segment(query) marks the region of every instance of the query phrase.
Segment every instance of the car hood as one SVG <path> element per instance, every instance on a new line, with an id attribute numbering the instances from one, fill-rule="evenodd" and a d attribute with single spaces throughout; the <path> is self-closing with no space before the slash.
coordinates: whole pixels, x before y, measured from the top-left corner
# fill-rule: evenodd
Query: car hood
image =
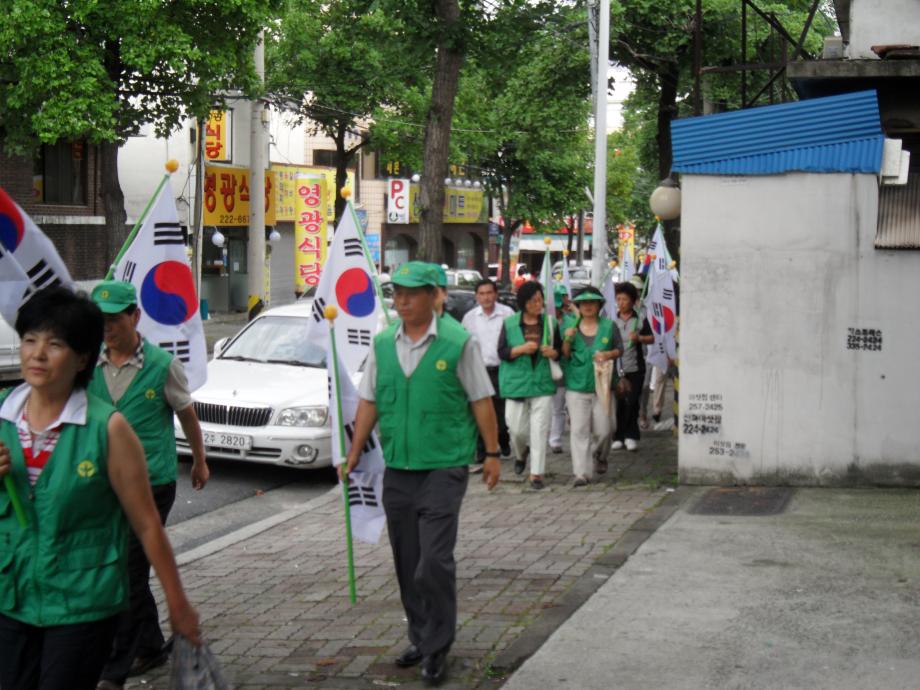
<path id="1" fill-rule="evenodd" d="M 193 398 L 198 401 L 230 405 L 235 404 L 246 406 L 268 406 L 276 409 L 296 405 L 328 405 L 326 368 L 312 368 L 289 365 L 215 359 L 208 363 L 208 379 L 204 386 L 194 392 Z"/>

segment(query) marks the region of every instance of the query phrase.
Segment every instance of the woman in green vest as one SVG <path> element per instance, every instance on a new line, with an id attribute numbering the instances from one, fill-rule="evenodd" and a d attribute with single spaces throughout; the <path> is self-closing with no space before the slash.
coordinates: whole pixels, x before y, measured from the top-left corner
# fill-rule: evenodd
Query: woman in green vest
<path id="1" fill-rule="evenodd" d="M 506 401 L 505 414 L 515 460 L 515 473 L 523 473 L 529 454 L 530 464 L 530 482 L 533 489 L 544 489 L 543 477 L 552 411 L 552 400 L 557 388 L 552 376 L 549 361 L 558 359 L 561 341 L 556 324 L 551 317 L 544 315 L 543 287 L 536 281 L 527 281 L 517 292 L 517 301 L 520 311 L 505 320 L 499 337 L 498 354 L 501 361 L 499 368 L 499 388 Z"/>
<path id="2" fill-rule="evenodd" d="M 563 326 L 565 335 L 562 346 L 563 365 L 565 370 L 566 402 L 569 411 L 571 431 L 571 451 L 575 487 L 584 486 L 592 479 L 592 452 L 610 433 L 611 420 L 610 407 L 613 403 L 609 387 L 606 392 L 606 399 L 601 399 L 596 390 L 595 363 L 615 360 L 622 353 L 622 344 L 619 333 L 610 319 L 599 315 L 604 299 L 600 291 L 593 287 L 585 287 L 573 299 L 578 311 L 578 318 L 566 320 Z M 606 462 L 598 461 L 597 472 L 606 472 Z"/>
<path id="3" fill-rule="evenodd" d="M 88 298 L 58 287 L 37 291 L 20 309 L 14 326 L 21 339 L 22 386 L 0 394 L 0 580 L 0 686 L 5 690 L 93 690 L 111 649 L 118 614 L 128 603 L 126 538 L 129 522 L 156 570 L 166 595 L 173 630 L 199 645 L 198 615 L 186 598 L 170 546 L 154 505 L 141 444 L 120 412 L 85 392 L 103 340 L 103 317 L 98 307 Z"/>

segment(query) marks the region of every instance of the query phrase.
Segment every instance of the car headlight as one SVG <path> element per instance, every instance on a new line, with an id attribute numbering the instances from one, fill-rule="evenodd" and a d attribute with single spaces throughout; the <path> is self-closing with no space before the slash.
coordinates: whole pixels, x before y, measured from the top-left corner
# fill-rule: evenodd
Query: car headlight
<path id="1" fill-rule="evenodd" d="M 278 425 L 283 426 L 320 427 L 325 426 L 327 421 L 328 411 L 326 407 L 293 407 L 283 409 L 278 416 Z"/>

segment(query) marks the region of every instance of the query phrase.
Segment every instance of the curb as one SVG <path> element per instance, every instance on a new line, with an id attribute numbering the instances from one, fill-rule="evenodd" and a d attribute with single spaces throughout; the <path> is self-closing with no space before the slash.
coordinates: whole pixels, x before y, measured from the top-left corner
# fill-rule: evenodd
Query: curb
<path id="1" fill-rule="evenodd" d="M 695 492 L 695 487 L 681 486 L 667 496 L 647 515 L 636 521 L 610 551 L 597 559 L 592 565 L 559 600 L 556 606 L 543 610 L 516 640 L 496 656 L 490 665 L 493 672 L 501 676 L 503 682 L 545 643 L 552 634 L 604 584 L 655 531 L 669 519 Z M 479 683 L 478 688 L 496 688 L 495 678 L 485 678 Z"/>
<path id="2" fill-rule="evenodd" d="M 314 509 L 322 507 L 341 496 L 341 486 L 337 485 L 322 495 L 312 499 L 301 505 L 245 526 L 237 530 L 175 556 L 177 566 L 181 567 L 214 554 L 224 549 L 262 533 L 278 525 L 300 516 Z"/>

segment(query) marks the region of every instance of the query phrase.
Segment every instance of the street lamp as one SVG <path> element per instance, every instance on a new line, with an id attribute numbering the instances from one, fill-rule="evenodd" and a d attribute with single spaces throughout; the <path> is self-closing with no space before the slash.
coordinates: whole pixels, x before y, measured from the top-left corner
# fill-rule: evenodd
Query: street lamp
<path id="1" fill-rule="evenodd" d="M 221 248 L 224 246 L 226 240 L 225 236 L 221 233 L 217 227 L 215 227 L 214 232 L 211 237 L 211 241 L 216 247 Z"/>
<path id="2" fill-rule="evenodd" d="M 267 241 L 273 245 L 278 243 L 281 239 L 281 235 L 279 231 L 273 227 L 267 236 Z"/>
<path id="3" fill-rule="evenodd" d="M 673 220 L 679 217 L 681 212 L 681 191 L 676 181 L 673 178 L 669 177 L 663 180 L 650 196 L 649 203 L 652 212 L 662 220 Z"/>
<path id="4" fill-rule="evenodd" d="M 416 173 L 412 175 L 410 179 L 412 183 L 417 183 L 421 180 L 420 174 Z"/>

